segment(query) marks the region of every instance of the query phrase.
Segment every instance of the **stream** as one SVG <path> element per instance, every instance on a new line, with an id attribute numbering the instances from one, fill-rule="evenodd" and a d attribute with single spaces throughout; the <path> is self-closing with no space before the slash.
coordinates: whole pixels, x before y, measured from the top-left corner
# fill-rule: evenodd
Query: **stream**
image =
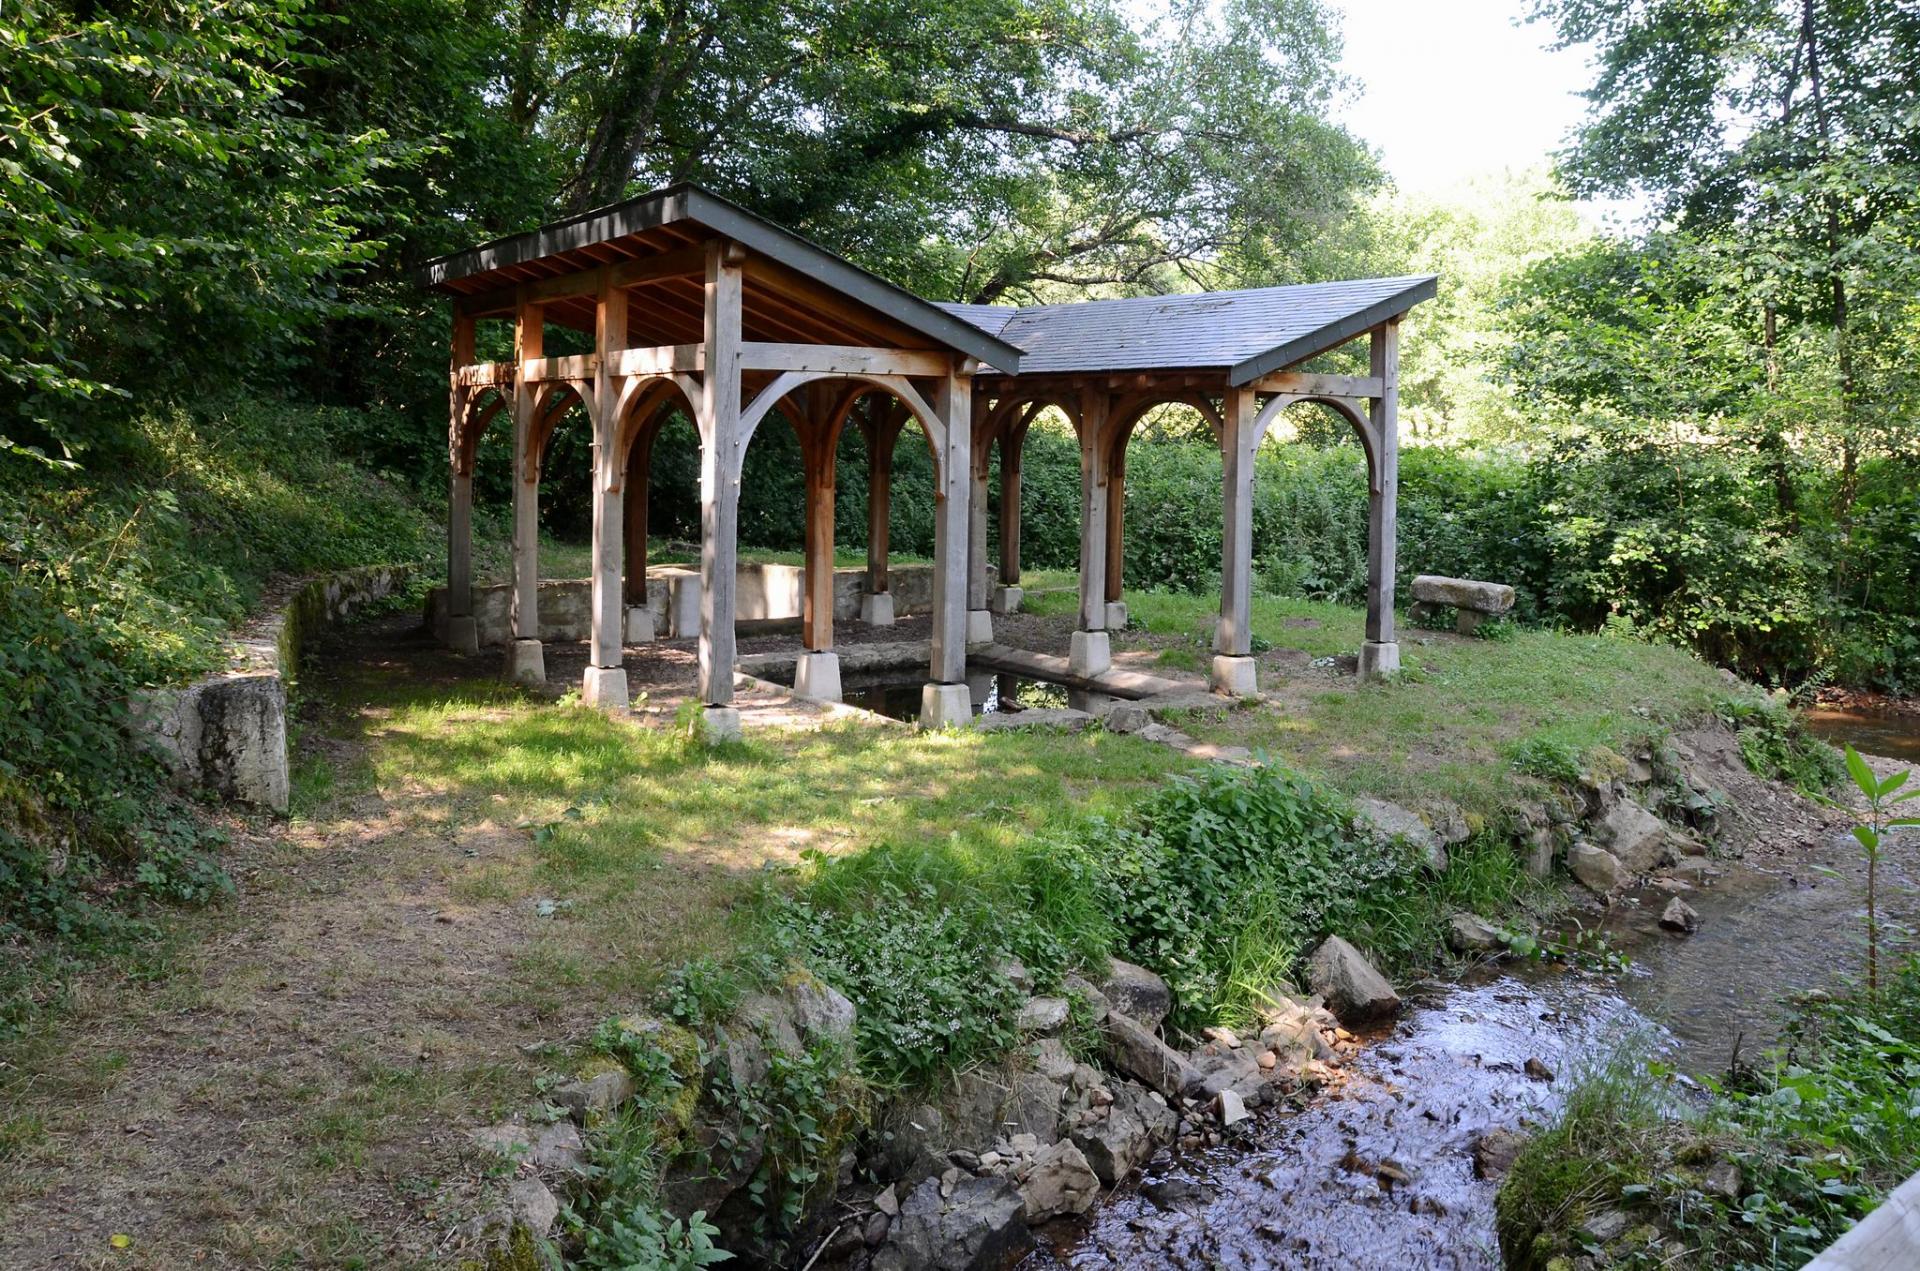
<path id="1" fill-rule="evenodd" d="M 1603 923 L 1611 947 L 1632 959 L 1626 972 L 1607 974 L 1550 966 L 1493 965 L 1461 982 L 1418 985 L 1397 1023 L 1375 1036 L 1347 1066 L 1344 1081 L 1296 1112 L 1262 1117 L 1250 1142 L 1162 1158 L 1136 1186 L 1122 1190 L 1021 1262 L 1022 1271 L 1121 1267 L 1403 1269 L 1495 1269 L 1501 1266 L 1492 1213 L 1496 1183 L 1474 1177 L 1472 1148 L 1483 1132 L 1540 1120 L 1554 1110 L 1570 1079 L 1631 1035 L 1688 1074 L 1720 1074 L 1736 1052 L 1750 1061 L 1779 1035 L 1782 1001 L 1804 991 L 1837 987 L 1862 969 L 1865 868 L 1851 836 L 1838 836 L 1785 869 L 1727 862 L 1723 877 L 1684 895 L 1701 917 L 1694 935 L 1674 936 L 1656 925 L 1669 893 L 1652 887 L 1618 901 Z M 1920 923 L 1920 845 L 1910 844 L 1882 861 L 1882 917 Z M 1544 1063 L 1553 1080 L 1528 1076 L 1528 1060 Z"/>

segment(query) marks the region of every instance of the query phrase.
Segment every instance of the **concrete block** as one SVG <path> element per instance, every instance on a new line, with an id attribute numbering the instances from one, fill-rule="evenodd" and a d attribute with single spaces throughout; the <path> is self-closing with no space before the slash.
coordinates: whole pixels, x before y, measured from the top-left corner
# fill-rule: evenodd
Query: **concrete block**
<path id="1" fill-rule="evenodd" d="M 653 642 L 657 636 L 657 614 L 651 606 L 636 606 L 626 608 L 624 642 L 630 644 L 643 644 Z"/>
<path id="2" fill-rule="evenodd" d="M 839 658 L 832 650 L 803 652 L 798 658 L 795 669 L 794 690 L 797 696 L 822 701 L 837 702 L 843 699 Z"/>
<path id="3" fill-rule="evenodd" d="M 1109 635 L 1106 631 L 1076 631 L 1072 633 L 1069 657 L 1069 672 L 1079 676 L 1094 676 L 1106 671 L 1111 665 L 1111 651 Z"/>
<path id="4" fill-rule="evenodd" d="M 700 633 L 703 584 L 697 571 L 687 571 L 674 579 L 668 591 L 669 603 L 667 627 L 673 638 L 696 638 Z"/>
<path id="5" fill-rule="evenodd" d="M 583 675 L 582 699 L 588 705 L 610 710 L 628 708 L 630 704 L 627 676 L 623 667 L 602 667 L 588 666 Z"/>
<path id="6" fill-rule="evenodd" d="M 1383 643 L 1365 642 L 1360 652 L 1358 674 L 1362 681 L 1388 677 L 1398 672 L 1400 668 L 1399 644 L 1392 642 Z"/>
<path id="7" fill-rule="evenodd" d="M 993 590 L 991 604 L 992 611 L 1004 615 L 1009 615 L 1019 612 L 1024 598 L 1024 589 L 1018 585 L 998 585 Z"/>
<path id="8" fill-rule="evenodd" d="M 1411 589 L 1414 600 L 1432 605 L 1445 605 L 1474 610 L 1493 615 L 1503 614 L 1511 609 L 1515 600 L 1515 590 L 1508 585 L 1476 580 L 1439 576 L 1421 575 L 1412 580 Z"/>
<path id="9" fill-rule="evenodd" d="M 972 698 L 966 683 L 947 684 L 930 682 L 923 686 L 922 704 L 918 724 L 921 729 L 938 729 L 951 726 L 968 726 L 973 720 Z"/>
<path id="10" fill-rule="evenodd" d="M 1115 602 L 1107 602 L 1105 626 L 1109 632 L 1126 630 L 1129 620 L 1128 608 L 1124 600 Z"/>
<path id="11" fill-rule="evenodd" d="M 455 652 L 466 655 L 477 655 L 479 647 L 477 620 L 471 615 L 460 615 L 448 617 L 444 643 Z"/>
<path id="12" fill-rule="evenodd" d="M 860 621 L 873 626 L 892 626 L 895 621 L 894 597 L 888 592 L 866 594 L 861 598 Z"/>
<path id="13" fill-rule="evenodd" d="M 993 641 L 992 621 L 990 610 L 968 610 L 966 641 L 968 645 L 988 644 Z"/>
<path id="14" fill-rule="evenodd" d="M 503 676 L 508 682 L 532 686 L 540 686 L 546 683 L 543 646 L 541 641 L 533 639 L 516 639 L 506 646 Z"/>
<path id="15" fill-rule="evenodd" d="M 742 734 L 741 718 L 738 709 L 730 706 L 708 705 L 703 712 L 704 733 L 706 741 L 711 744 L 741 740 Z"/>
<path id="16" fill-rule="evenodd" d="M 1250 656 L 1215 655 L 1211 660 L 1210 684 L 1214 691 L 1238 698 L 1250 696 L 1258 693 L 1257 660 Z"/>

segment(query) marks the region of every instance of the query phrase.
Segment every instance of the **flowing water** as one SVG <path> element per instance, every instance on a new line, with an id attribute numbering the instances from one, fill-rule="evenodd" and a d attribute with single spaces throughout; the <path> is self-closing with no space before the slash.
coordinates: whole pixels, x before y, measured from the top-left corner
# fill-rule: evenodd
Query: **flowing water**
<path id="1" fill-rule="evenodd" d="M 1858 706 L 1822 706 L 1803 712 L 1803 717 L 1811 731 L 1836 745 L 1846 741 L 1862 752 L 1903 760 L 1920 761 L 1920 712 L 1884 707 Z"/>
<path id="2" fill-rule="evenodd" d="M 1749 1060 L 1778 1036 L 1782 1000 L 1806 990 L 1839 988 L 1861 973 L 1865 866 L 1851 837 L 1840 835 L 1789 869 L 1763 870 L 1734 862 L 1714 885 L 1685 894 L 1701 916 L 1697 932 L 1684 938 L 1657 928 L 1668 895 L 1653 889 L 1618 903 L 1604 924 L 1611 945 L 1631 957 L 1629 970 L 1615 976 L 1552 968 L 1504 969 L 1479 982 L 1423 986 L 1395 1026 L 1368 1044 L 1346 1069 L 1346 1084 L 1296 1112 L 1262 1117 L 1250 1142 L 1161 1160 L 1138 1186 L 1125 1189 L 1026 1259 L 1023 1270 L 1123 1267 L 1328 1268 L 1355 1271 L 1500 1267 L 1493 1220 L 1494 1183 L 1473 1177 L 1472 1146 L 1484 1131 L 1541 1119 L 1555 1108 L 1571 1077 L 1631 1035 L 1660 1051 L 1685 1073 L 1721 1074 L 1736 1052 Z M 1910 929 L 1920 925 L 1920 842 L 1890 851 L 1880 875 L 1882 915 Z M 1534 1080 L 1525 1071 L 1527 1059 L 1541 1060 L 1556 1080 Z M 1916 716 L 1905 717 L 1909 736 L 1920 750 Z"/>

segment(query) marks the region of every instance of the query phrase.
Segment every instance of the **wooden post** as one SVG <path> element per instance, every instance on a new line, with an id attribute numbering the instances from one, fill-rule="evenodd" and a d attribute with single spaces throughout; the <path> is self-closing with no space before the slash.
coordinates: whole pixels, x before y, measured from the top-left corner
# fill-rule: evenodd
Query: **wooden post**
<path id="1" fill-rule="evenodd" d="M 1110 605 L 1123 602 L 1125 473 L 1127 438 L 1124 434 L 1112 437 L 1105 528 L 1105 600 Z"/>
<path id="2" fill-rule="evenodd" d="M 940 449 L 936 508 L 931 680 L 940 685 L 959 685 L 964 696 L 969 506 L 972 483 L 971 442 L 971 376 L 952 373 L 937 383 L 934 407 L 942 422 L 943 443 Z"/>
<path id="3" fill-rule="evenodd" d="M 1222 416 L 1223 500 L 1223 546 L 1221 606 L 1215 641 L 1215 651 L 1228 657 L 1249 656 L 1252 555 L 1252 497 L 1255 400 L 1252 390 L 1230 387 L 1224 395 Z"/>
<path id="4" fill-rule="evenodd" d="M 523 297 L 517 306 L 515 325 L 514 454 L 511 621 L 513 638 L 508 647 L 508 677 L 518 682 L 537 684 L 545 681 L 543 652 L 539 642 L 538 595 L 539 590 L 538 511 L 539 456 L 535 452 L 535 389 L 518 370 L 526 361 L 544 356 L 543 309 Z"/>
<path id="5" fill-rule="evenodd" d="M 861 605 L 861 620 L 871 625 L 892 625 L 895 616 L 889 586 L 890 501 L 894 451 L 903 423 L 899 416 L 900 408 L 895 401 L 874 395 L 865 398 L 866 418 L 862 429 L 869 445 L 868 532 L 866 592 Z"/>
<path id="6" fill-rule="evenodd" d="M 1079 582 L 1079 617 L 1070 648 L 1069 667 L 1076 675 L 1091 676 L 1106 671 L 1111 663 L 1111 646 L 1107 632 L 1106 575 L 1108 472 L 1104 442 L 1107 433 L 1111 394 L 1104 389 L 1086 388 L 1081 397 L 1079 438 L 1082 476 L 1081 539 Z"/>
<path id="7" fill-rule="evenodd" d="M 815 409 L 803 442 L 803 459 L 805 466 L 805 572 L 803 602 L 803 645 L 807 651 L 825 651 L 833 649 L 834 567 L 834 513 L 837 458 L 830 434 L 832 421 L 825 419 L 823 410 Z"/>
<path id="8" fill-rule="evenodd" d="M 989 600 L 988 526 L 990 473 L 992 439 L 984 433 L 987 399 L 980 397 L 973 401 L 970 428 L 971 469 L 970 478 L 966 590 L 967 594 L 967 644 L 989 644 L 993 638 Z"/>
<path id="9" fill-rule="evenodd" d="M 602 269 L 596 308 L 596 364 L 592 406 L 593 446 L 592 567 L 589 663 L 583 680 L 583 698 L 590 705 L 625 707 L 628 703 L 626 679 L 622 666 L 626 622 L 621 564 L 625 535 L 623 500 L 624 472 L 615 453 L 619 428 L 615 409 L 623 379 L 608 372 L 612 353 L 628 345 L 628 299 L 626 290 L 612 285 L 608 270 Z"/>
<path id="10" fill-rule="evenodd" d="M 472 485 L 466 431 L 471 425 L 472 391 L 457 384 L 451 386 L 449 442 L 450 470 L 448 533 L 447 642 L 459 652 L 477 652 L 477 635 L 472 618 L 471 571 L 471 529 Z M 453 318 L 450 365 L 455 374 L 475 360 L 475 321 L 456 307 Z"/>
<path id="11" fill-rule="evenodd" d="M 472 616 L 471 578 L 471 533 L 472 475 L 456 468 L 451 475 L 448 529 L 448 590 L 447 611 L 450 616 Z"/>
<path id="12" fill-rule="evenodd" d="M 1021 465 L 1027 424 L 1022 421 L 1013 424 L 1000 440 L 1001 464 L 1001 501 L 999 511 L 1000 543 L 999 577 L 1004 586 L 1018 586 L 1021 581 Z"/>
<path id="13" fill-rule="evenodd" d="M 740 353 L 743 279 L 741 248 L 718 239 L 708 243 L 705 271 L 705 360 L 701 396 L 702 593 L 697 685 L 702 701 L 712 707 L 728 707 L 732 701 L 736 643 L 734 630 L 737 563 L 737 521 L 740 473 Z M 708 711 L 710 730 L 722 737 L 738 732 L 738 716 Z"/>
<path id="14" fill-rule="evenodd" d="M 629 452 L 624 486 L 624 600 L 628 606 L 644 606 L 648 603 L 647 584 L 648 552 L 648 508 L 652 449 L 660 427 L 658 420 L 649 420 L 640 428 Z"/>
<path id="15" fill-rule="evenodd" d="M 1366 643 L 1362 647 L 1360 674 L 1366 679 L 1398 671 L 1399 653 L 1396 641 L 1394 603 L 1397 527 L 1397 396 L 1399 323 L 1394 319 L 1373 330 L 1370 341 L 1370 375 L 1381 382 L 1382 393 L 1370 401 L 1369 418 L 1378 454 L 1371 455 Z"/>
<path id="16" fill-rule="evenodd" d="M 1080 441 L 1082 481 L 1079 630 L 1096 631 L 1105 629 L 1108 472 L 1102 441 L 1106 432 L 1109 393 L 1091 388 L 1082 391 Z"/>

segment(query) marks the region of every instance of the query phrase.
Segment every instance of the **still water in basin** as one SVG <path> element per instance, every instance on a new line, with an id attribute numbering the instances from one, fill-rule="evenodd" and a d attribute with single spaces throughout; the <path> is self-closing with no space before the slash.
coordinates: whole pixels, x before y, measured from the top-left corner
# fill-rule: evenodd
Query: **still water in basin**
<path id="1" fill-rule="evenodd" d="M 968 676 L 974 714 L 1018 712 L 1024 710 L 1071 708 L 1086 710 L 1093 705 L 1093 695 L 1061 684 L 1006 674 L 978 674 Z M 908 722 L 918 720 L 926 674 L 917 672 L 888 672 L 882 675 L 849 675 L 844 679 L 842 700 L 849 705 Z"/>

